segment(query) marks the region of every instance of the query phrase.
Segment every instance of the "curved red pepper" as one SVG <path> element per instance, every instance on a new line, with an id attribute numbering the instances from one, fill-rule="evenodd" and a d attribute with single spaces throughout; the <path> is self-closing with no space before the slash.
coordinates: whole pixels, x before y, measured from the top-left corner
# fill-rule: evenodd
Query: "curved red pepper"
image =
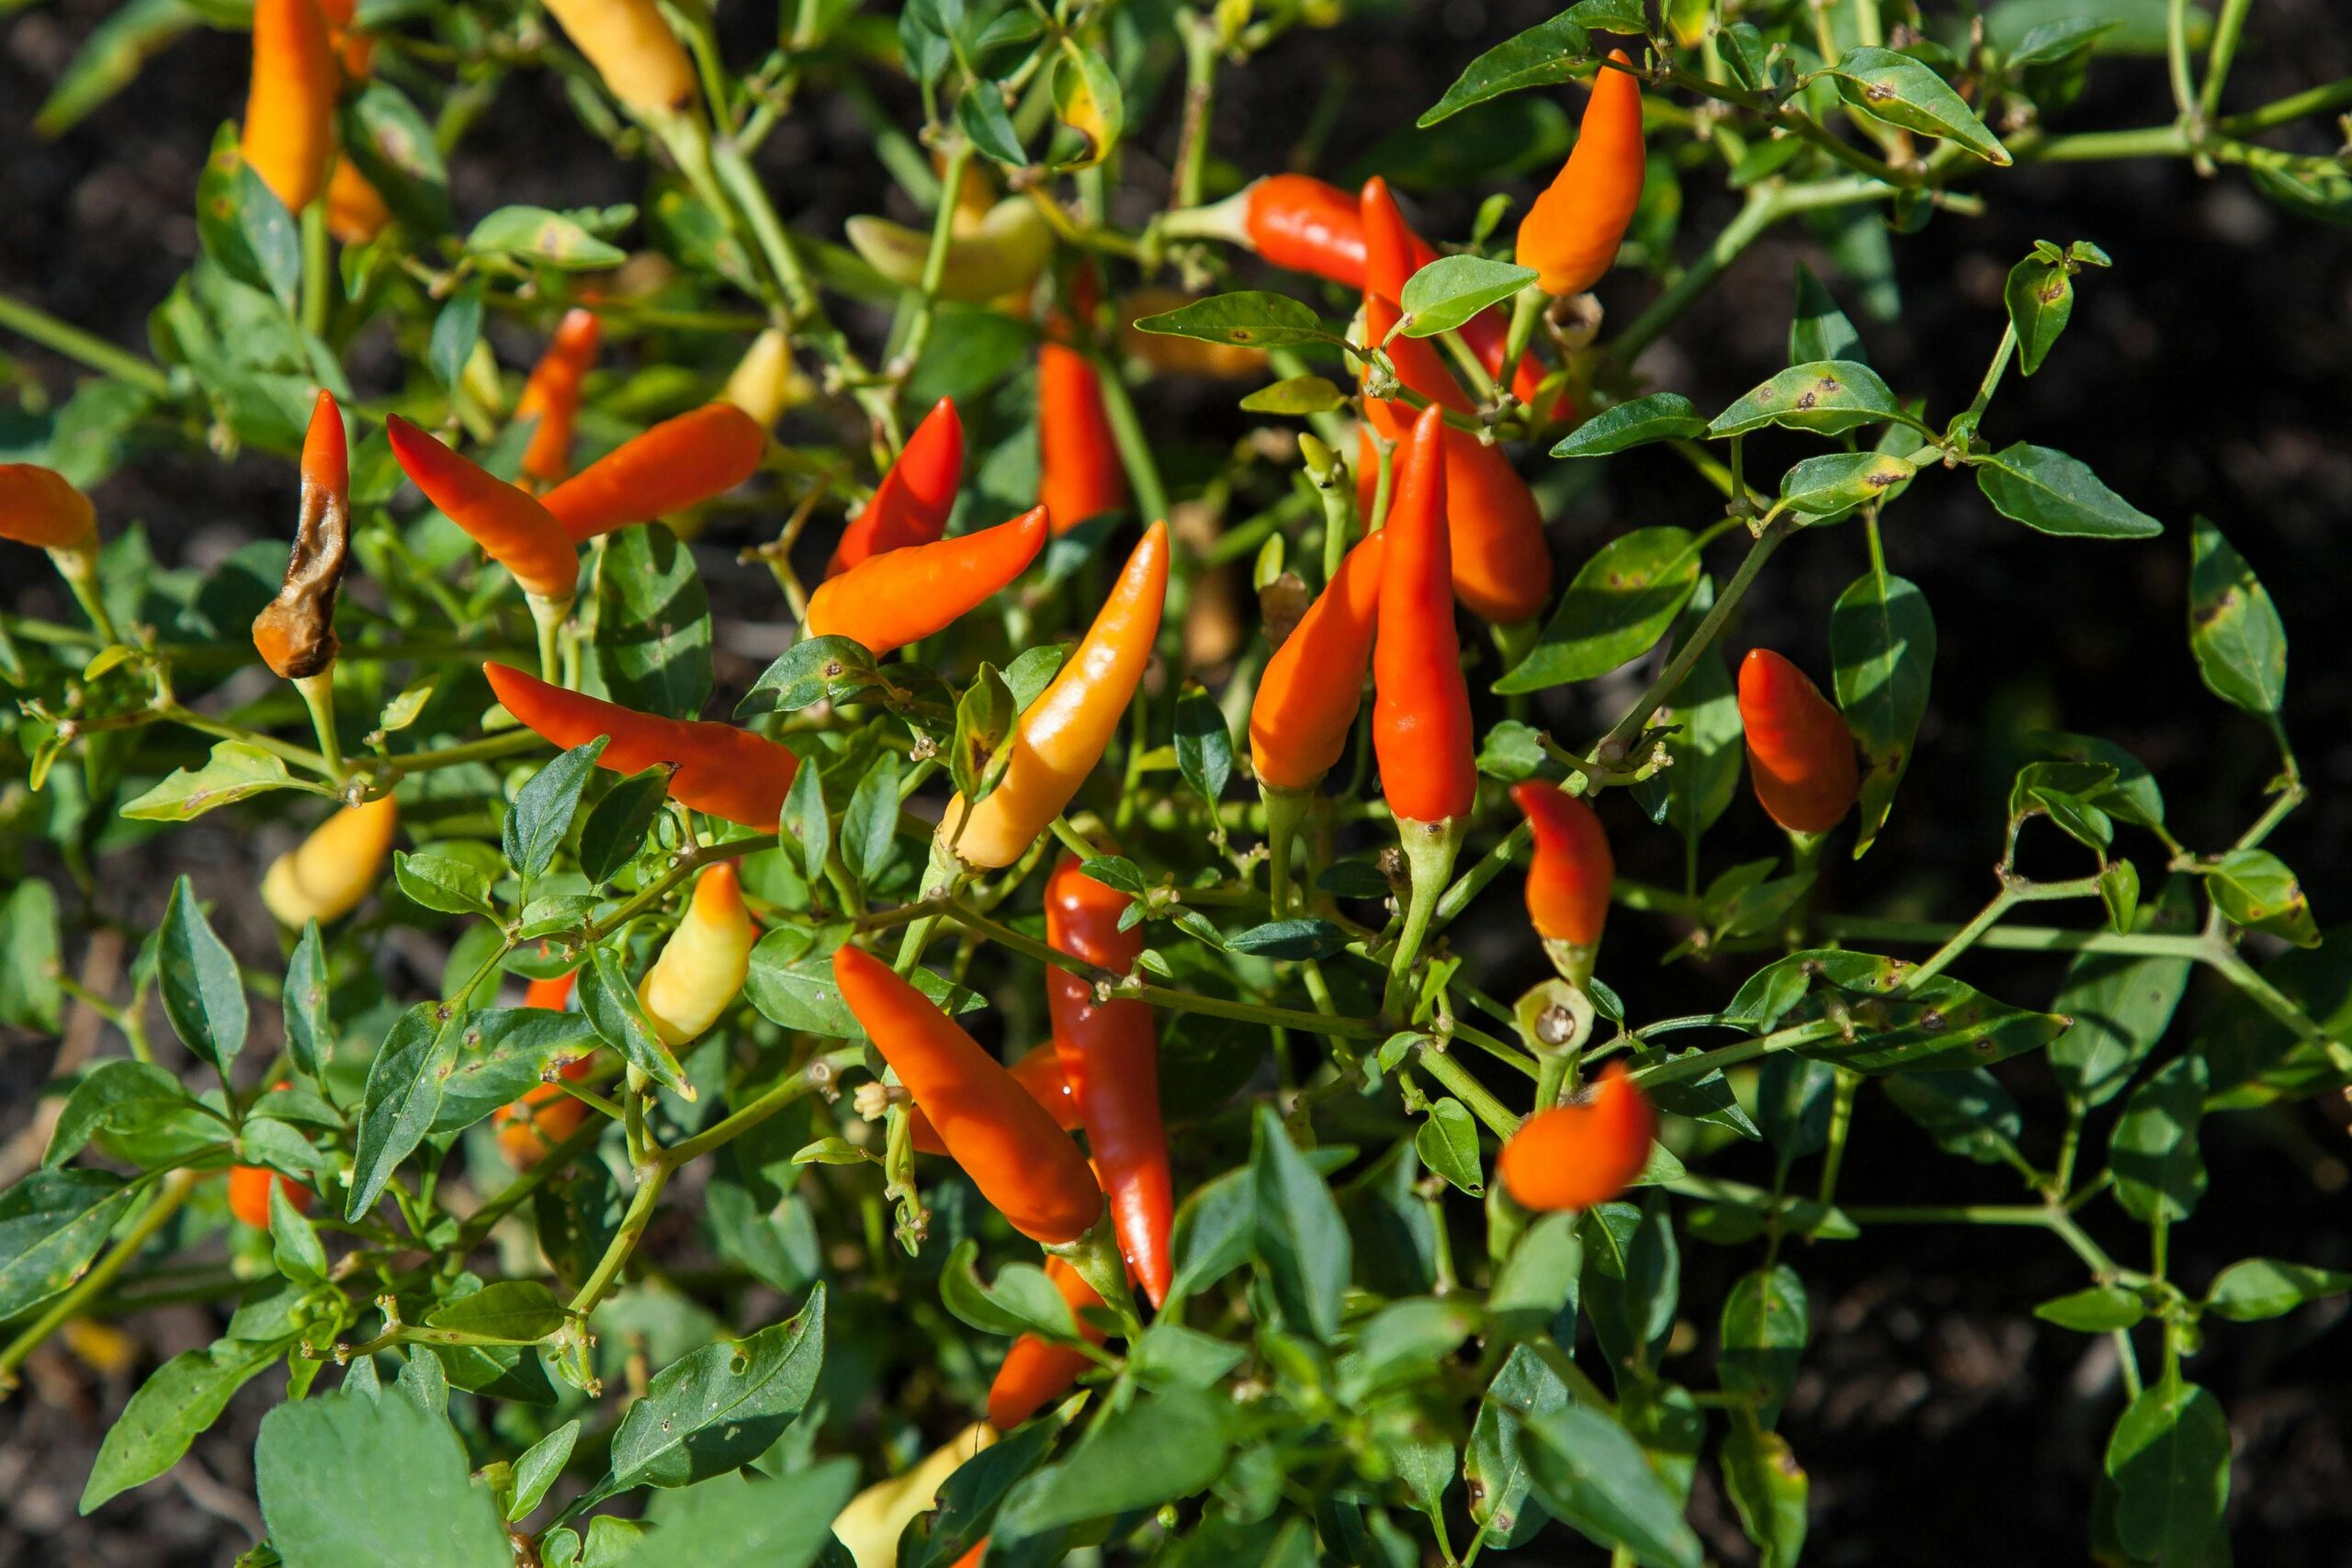
<path id="1" fill-rule="evenodd" d="M 1599 942 L 1608 911 L 1613 878 L 1613 859 L 1604 829 L 1592 806 L 1547 782 L 1532 779 L 1513 786 L 1511 795 L 1532 826 L 1533 851 L 1524 895 L 1532 925 L 1543 939 L 1588 948 Z"/>
<path id="2" fill-rule="evenodd" d="M 885 551 L 940 539 L 953 509 L 962 469 L 964 439 L 960 418 L 952 400 L 943 397 L 915 430 L 863 511 L 848 525 L 827 568 L 828 578 Z"/>

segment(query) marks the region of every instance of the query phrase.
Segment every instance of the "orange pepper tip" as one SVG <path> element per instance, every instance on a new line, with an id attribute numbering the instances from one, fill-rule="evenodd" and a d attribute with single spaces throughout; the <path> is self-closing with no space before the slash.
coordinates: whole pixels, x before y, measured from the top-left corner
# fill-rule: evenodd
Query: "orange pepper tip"
<path id="1" fill-rule="evenodd" d="M 707 908 L 713 913 L 731 918 L 737 912 L 745 912 L 737 864 L 732 859 L 718 862 L 704 869 L 697 876 L 692 900 L 695 906 Z"/>
<path id="2" fill-rule="evenodd" d="M 95 508 L 87 496 L 54 469 L 30 463 L 0 463 L 0 537 L 32 547 L 56 550 L 86 550 L 95 541 L 96 527 Z"/>
<path id="3" fill-rule="evenodd" d="M 577 971 L 572 971 L 552 978 L 532 980 L 526 989 L 524 1005 L 528 1008 L 548 1010 L 566 1010 L 576 982 Z"/>
<path id="4" fill-rule="evenodd" d="M 300 471 L 307 481 L 337 495 L 347 494 L 349 483 L 348 443 L 339 407 L 331 391 L 320 389 L 306 432 L 300 460 Z"/>
<path id="5" fill-rule="evenodd" d="M 585 361 L 596 353 L 601 338 L 601 318 L 594 311 L 579 306 L 568 310 L 560 321 L 551 339 L 552 347 L 560 349 L 569 355 Z"/>

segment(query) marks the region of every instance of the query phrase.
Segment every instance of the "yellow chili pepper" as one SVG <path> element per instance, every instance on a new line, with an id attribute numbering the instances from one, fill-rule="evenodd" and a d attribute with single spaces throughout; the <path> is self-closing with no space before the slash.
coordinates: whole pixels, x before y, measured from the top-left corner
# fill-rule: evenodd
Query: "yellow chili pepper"
<path id="1" fill-rule="evenodd" d="M 629 108 L 647 115 L 667 115 L 685 107 L 695 96 L 695 73 L 686 54 L 652 0 L 548 0 L 548 6 L 575 47 L 588 59 L 615 97 Z"/>
<path id="2" fill-rule="evenodd" d="M 998 1432 L 984 1422 L 975 1422 L 902 1474 L 876 1483 L 854 1495 L 833 1520 L 832 1532 L 860 1568 L 895 1568 L 899 1540 L 908 1521 L 933 1507 L 938 1489 L 964 1462 L 998 1439 Z"/>
<path id="3" fill-rule="evenodd" d="M 681 1046 L 705 1033 L 740 993 L 748 974 L 750 954 L 758 934 L 742 900 L 735 863 L 722 861 L 700 873 L 685 915 L 639 986 L 639 1000 L 665 1044 Z"/>
<path id="4" fill-rule="evenodd" d="M 241 145 L 244 160 L 289 209 L 298 214 L 323 191 L 334 146 L 333 118 L 340 70 L 319 0 L 257 0 L 253 16 L 253 70 Z"/>
<path id="5" fill-rule="evenodd" d="M 267 870 L 260 890 L 264 904 L 283 924 L 297 928 L 311 918 L 327 923 L 352 910 L 377 886 L 398 824 L 398 807 L 390 795 L 338 810 L 296 848 L 280 856 Z"/>

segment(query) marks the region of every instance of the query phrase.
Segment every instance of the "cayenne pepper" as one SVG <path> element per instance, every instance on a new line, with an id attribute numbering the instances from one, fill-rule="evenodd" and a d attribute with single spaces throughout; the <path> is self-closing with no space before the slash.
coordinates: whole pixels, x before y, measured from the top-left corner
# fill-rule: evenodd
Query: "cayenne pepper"
<path id="1" fill-rule="evenodd" d="M 570 456 L 584 378 L 596 361 L 601 334 L 601 320 L 591 310 L 575 308 L 565 313 L 529 377 L 514 412 L 515 420 L 537 420 L 522 459 L 521 473 L 542 486 L 560 482 L 570 471 Z"/>
<path id="2" fill-rule="evenodd" d="M 1048 508 L 1040 505 L 1002 525 L 933 543 L 910 546 L 875 556 L 821 583 L 809 598 L 802 630 L 808 636 L 848 636 L 878 657 L 938 632 L 998 592 L 1027 569 L 1044 545 L 1048 534 Z"/>
<path id="3" fill-rule="evenodd" d="M 1081 270 L 1072 287 L 1071 313 L 1050 321 L 1038 353 L 1039 499 L 1050 514 L 1053 532 L 1058 536 L 1091 518 L 1124 508 L 1127 500 L 1126 480 L 1104 401 L 1099 369 L 1077 342 L 1083 322 L 1094 313 L 1094 293 L 1091 273 Z"/>
<path id="4" fill-rule="evenodd" d="M 1516 260 L 1539 273 L 1539 287 L 1555 297 L 1578 294 L 1591 288 L 1611 268 L 1640 200 L 1645 171 L 1640 86 L 1625 51 L 1620 50 L 1597 72 L 1577 139 L 1559 174 L 1531 207 L 1517 232 Z"/>
<path id="5" fill-rule="evenodd" d="M 398 825 L 399 810 L 393 796 L 340 808 L 294 849 L 279 856 L 266 871 L 259 890 L 264 906 L 284 925 L 298 929 L 311 919 L 326 924 L 351 911 L 377 886 Z"/>
<path id="6" fill-rule="evenodd" d="M 349 465 L 345 430 L 334 398 L 322 389 L 314 403 L 300 458 L 301 487 L 296 536 L 279 592 L 252 623 L 254 644 L 267 666 L 281 678 L 300 682 L 329 671 L 339 649 L 332 621 L 350 545 Z"/>
<path id="7" fill-rule="evenodd" d="M 615 530 L 672 514 L 737 487 L 755 472 L 767 446 L 766 428 L 730 401 L 712 402 L 649 428 L 545 494 L 544 504 L 575 545 Z"/>
<path id="8" fill-rule="evenodd" d="M 1525 886 L 1525 900 L 1532 924 L 1568 979 L 1580 986 L 1589 979 L 1594 950 L 1600 942 L 1610 903 L 1614 864 L 1607 836 L 1592 806 L 1545 781 L 1529 780 L 1512 786 L 1511 796 L 1532 827 L 1533 849 Z"/>
<path id="9" fill-rule="evenodd" d="M 665 1045 L 684 1046 L 707 1032 L 741 991 L 758 934 L 742 899 L 737 868 L 733 861 L 721 861 L 700 871 L 684 916 L 639 986 L 639 1003 Z"/>
<path id="10" fill-rule="evenodd" d="M 941 538 L 954 506 L 963 465 L 964 436 L 960 418 L 952 400 L 942 398 L 911 434 L 888 472 L 885 474 L 864 509 L 847 525 L 824 573 L 830 578 L 874 556 L 908 546 L 930 543 Z"/>
<path id="11" fill-rule="evenodd" d="M 335 145 L 333 120 L 340 71 L 319 0 L 257 0 L 253 12 L 251 83 L 241 141 L 242 156 L 290 212 L 298 215 L 323 191 Z"/>
<path id="12" fill-rule="evenodd" d="M 1779 825 L 1792 833 L 1821 834 L 1834 828 L 1852 807 L 1858 792 L 1859 772 L 1852 735 L 1843 716 L 1796 666 L 1770 649 L 1752 649 L 1742 662 L 1737 681 L 1737 699 L 1753 787 L 1759 804 Z"/>
<path id="13" fill-rule="evenodd" d="M 988 1422 L 1000 1431 L 1010 1432 L 1069 1389 L 1094 1360 L 1084 1350 L 1025 1333 L 1016 1337 L 992 1381 L 987 1402 Z M 1102 1306 L 1101 1297 L 1074 1269 L 1058 1258 L 1048 1258 L 1044 1270 L 1075 1317 L 1080 1335 L 1091 1344 L 1102 1344 L 1105 1333 L 1083 1314 L 1084 1309 Z"/>
<path id="14" fill-rule="evenodd" d="M 661 118 L 684 108 L 695 97 L 695 73 L 687 56 L 653 0 L 548 0 L 547 9 L 556 17 L 567 37 L 594 67 L 616 99 L 640 114 Z"/>

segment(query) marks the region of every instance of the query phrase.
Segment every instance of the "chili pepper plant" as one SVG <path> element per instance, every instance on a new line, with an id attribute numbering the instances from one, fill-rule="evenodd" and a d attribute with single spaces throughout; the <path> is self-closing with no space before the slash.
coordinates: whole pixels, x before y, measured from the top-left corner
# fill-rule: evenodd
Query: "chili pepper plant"
<path id="1" fill-rule="evenodd" d="M 1217 138 L 1219 95 L 1291 33 L 1350 21 L 1348 5 L 801 3 L 763 40 L 696 3 L 255 0 L 250 93 L 188 192 L 202 252 L 130 345 L 0 298 L 0 327 L 88 367 L 61 408 L 28 399 L 0 483 L 14 607 L 0 621 L 4 1020 L 61 1047 L 0 1194 L 0 1386 L 170 1302 L 200 1304 L 218 1337 L 148 1368 L 96 1452 L 82 1510 L 135 1510 L 235 1398 L 260 1399 L 251 1565 L 1315 1563 L 1795 1562 L 1836 1555 L 1791 1389 L 1826 1336 L 1806 1291 L 1814 1260 L 1915 1225 L 1965 1228 L 1993 1279 L 2029 1248 L 2077 1261 L 2075 1289 L 2015 1307 L 2108 1346 L 2117 1391 L 2050 1561 L 2227 1562 L 2233 1459 L 2224 1402 L 2198 1378 L 2205 1345 L 2352 1287 L 2313 1258 L 2249 1256 L 2204 1279 L 2167 1266 L 2207 1188 L 2200 1125 L 2340 1094 L 2352 1075 L 2340 955 L 2270 838 L 2308 795 L 2285 718 L 2286 628 L 2224 521 L 2152 515 L 2035 433 L 2037 376 L 2112 264 L 2162 265 L 2063 230 L 2014 259 L 1965 404 L 1885 379 L 1849 304 L 1871 256 L 1926 245 L 2006 200 L 2020 168 L 2174 157 L 2315 222 L 2352 215 L 2339 81 L 2255 104 L 2230 87 L 2248 0 L 2200 7 L 1584 0 L 1521 34 L 1476 40 L 1435 101 L 1394 105 L 1437 146 L 1519 124 L 1547 139 L 1486 169 L 1467 227 L 1433 224 L 1401 164 L 1343 186 Z M 2058 551 L 2177 558 L 2198 702 L 2277 764 L 2223 838 L 2177 835 L 2156 773 L 2098 733 L 2032 733 L 2007 794 L 1981 884 L 1922 908 L 1881 838 L 1936 745 L 1939 667 L 2014 627 L 1943 625 L 1905 568 L 1929 490 L 2017 525 L 2008 571 Z M 1703 407 L 1651 355 L 1760 236 L 1803 220 L 1831 242 L 1746 396 Z M 207 446 L 274 473 L 279 501 L 212 570 L 158 570 L 147 527 L 105 504 L 112 471 Z M 452 172 L 521 166 L 476 123 L 505 94 L 608 157 L 636 195 L 610 207 L 476 206 Z M 245 6 L 124 7 L 36 112 L 55 133 L 190 27 L 244 28 Z M 805 211 L 790 127 L 861 116 L 888 181 L 844 227 Z M 1793 557 L 1851 575 L 1827 620 L 1764 646 L 1749 618 Z M 1680 515 L 1564 523 L 1564 498 L 1630 470 L 1680 488 Z M 1899 1195 L 1839 1179 L 1856 1129 L 1908 1144 L 1918 1175 Z M 2052 989 L 1980 989 L 1980 960 L 2002 947 L 2063 955 Z M 196 818 L 258 851 L 246 867 L 186 857 Z M 2135 85 L 2141 119 L 2086 118 L 2089 76 Z M 1678 228 L 1686 192 L 1738 192 L 1720 230 Z M 1719 1298 L 1682 1291 L 1683 1258 L 1731 1258 Z"/>

